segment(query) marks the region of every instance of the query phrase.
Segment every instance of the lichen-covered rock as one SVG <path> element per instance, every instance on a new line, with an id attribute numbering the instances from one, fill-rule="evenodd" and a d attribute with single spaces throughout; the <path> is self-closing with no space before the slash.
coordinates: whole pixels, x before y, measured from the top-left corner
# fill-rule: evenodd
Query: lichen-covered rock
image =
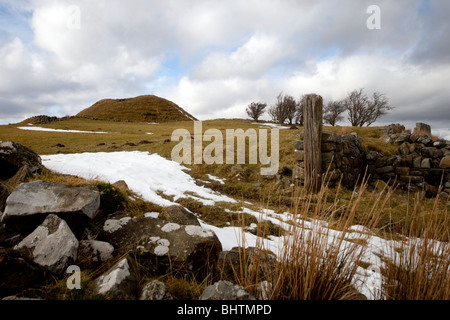
<path id="1" fill-rule="evenodd" d="M 98 294 L 107 295 L 113 297 L 129 297 L 135 295 L 137 283 L 137 278 L 129 264 L 128 259 L 124 258 L 117 263 L 105 273 L 95 280 L 93 289 L 94 293 Z"/>
<path id="2" fill-rule="evenodd" d="M 140 300 L 173 300 L 173 296 L 169 293 L 165 284 L 160 281 L 156 280 L 153 280 L 145 285 L 141 291 Z"/>
<path id="3" fill-rule="evenodd" d="M 25 232 L 29 232 L 42 222 L 48 214 L 55 214 L 66 220 L 72 227 L 84 224 L 96 215 L 98 209 L 100 204 L 100 196 L 98 191 L 85 187 L 72 187 L 47 181 L 39 180 L 21 184 L 11 193 L 6 202 L 5 210 L 1 222 L 8 226 Z"/>
<path id="4" fill-rule="evenodd" d="M 77 260 L 78 241 L 65 221 L 55 215 L 51 214 L 44 221 L 37 229 L 25 238 L 13 248 L 18 252 L 25 257 L 44 268 L 56 274 L 63 272 L 69 265 Z"/>
<path id="5" fill-rule="evenodd" d="M 189 212 L 188 210 L 181 206 L 177 205 L 167 207 L 165 210 L 163 210 L 159 216 L 159 218 L 176 223 L 184 225 L 200 225 L 199 221 L 198 220 L 193 213 Z"/>
<path id="6" fill-rule="evenodd" d="M 199 298 L 199 300 L 256 300 L 254 296 L 249 293 L 242 287 L 232 283 L 228 281 L 223 281 L 221 280 L 207 287 Z"/>
<path id="7" fill-rule="evenodd" d="M 42 168 L 41 159 L 37 153 L 30 149 L 16 142 L 10 141 L 0 141 L 0 180 L 4 180 L 12 178 L 22 167 L 27 166 L 31 173 L 37 172 Z"/>
<path id="8" fill-rule="evenodd" d="M 82 263 L 86 267 L 91 267 L 108 260 L 112 258 L 112 254 L 114 250 L 113 246 L 107 242 L 95 240 L 79 240 L 78 256 L 79 264 Z"/>
<path id="9" fill-rule="evenodd" d="M 133 249 L 141 259 L 146 259 L 151 263 L 156 264 L 157 268 L 179 267 L 183 267 L 195 272 L 200 271 L 204 271 L 215 265 L 222 248 L 220 241 L 212 231 L 205 229 L 198 225 L 183 225 L 158 218 L 146 217 L 142 218 L 132 217 L 124 212 L 118 212 L 111 216 L 106 220 L 103 228 L 105 238 L 112 244 L 118 247 Z"/>

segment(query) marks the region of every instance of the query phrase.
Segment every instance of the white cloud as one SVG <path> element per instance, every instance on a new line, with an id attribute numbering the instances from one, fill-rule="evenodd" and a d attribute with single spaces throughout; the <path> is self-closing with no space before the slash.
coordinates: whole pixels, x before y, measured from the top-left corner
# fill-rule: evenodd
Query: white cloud
<path id="1" fill-rule="evenodd" d="M 129 97 L 144 94 L 157 94 L 172 100 L 200 119 L 215 117 L 246 117 L 245 106 L 252 101 L 273 102 L 281 91 L 298 98 L 301 94 L 315 92 L 323 95 L 325 99 L 340 99 L 349 91 L 363 87 L 368 91 L 385 92 L 396 107 L 389 117 L 394 121 L 402 121 L 450 119 L 447 108 L 450 58 L 446 49 L 447 42 L 441 40 L 448 30 L 445 13 L 448 4 L 436 1 L 378 1 L 382 16 L 381 30 L 371 31 L 366 28 L 366 8 L 374 1 L 307 1 L 235 0 L 216 2 L 202 0 L 188 1 L 167 0 L 161 1 L 116 0 L 104 1 L 53 1 L 43 0 L 17 1 L 5 0 L 5 6 L 10 12 L 8 19 L 0 23 L 0 121 L 59 110 L 57 115 L 74 114 L 103 98 Z M 71 28 L 70 23 L 76 21 L 79 12 L 79 28 Z"/>

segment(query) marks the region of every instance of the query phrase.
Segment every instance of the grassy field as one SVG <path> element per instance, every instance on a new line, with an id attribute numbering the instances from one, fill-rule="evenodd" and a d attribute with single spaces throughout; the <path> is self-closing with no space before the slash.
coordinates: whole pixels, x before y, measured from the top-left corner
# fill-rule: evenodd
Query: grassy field
<path id="1" fill-rule="evenodd" d="M 194 121 L 183 121 L 154 124 L 150 124 L 146 122 L 124 122 L 100 120 L 93 120 L 82 118 L 70 118 L 68 119 L 38 126 L 45 128 L 108 133 L 84 133 L 28 131 L 17 128 L 29 126 L 27 122 L 0 126 L 0 140 L 10 140 L 18 142 L 32 149 L 41 155 L 64 153 L 131 151 L 135 150 L 156 153 L 168 159 L 171 159 L 171 151 L 178 141 L 171 141 L 172 132 L 177 129 L 188 129 L 194 139 Z M 266 205 L 278 211 L 290 209 L 292 191 L 276 189 L 276 179 L 271 180 L 259 174 L 260 164 L 246 165 L 245 181 L 230 180 L 231 165 L 206 164 L 196 165 L 185 165 L 190 168 L 190 173 L 195 179 L 209 181 L 207 174 L 228 179 L 224 185 L 211 180 L 208 187 L 241 200 Z M 382 230 L 396 230 L 405 218 L 415 212 L 414 217 L 422 219 L 427 218 L 434 205 L 434 200 L 421 197 L 420 208 L 415 203 L 415 195 L 397 191 L 391 197 L 380 219 L 378 227 Z M 366 150 L 377 150 L 383 152 L 396 152 L 395 147 L 382 142 L 383 128 L 379 127 L 334 127 L 326 126 L 322 129 L 342 133 L 356 132 L 363 140 L 363 145 Z M 294 158 L 293 142 L 304 128 L 300 127 L 294 129 L 279 129 L 279 142 L 280 168 L 286 167 L 292 169 L 296 162 Z M 253 121 L 240 119 L 218 119 L 201 122 L 203 132 L 212 128 L 221 130 L 225 141 L 226 129 L 232 129 L 267 128 L 270 136 L 270 127 L 258 124 Z M 330 199 L 338 193 L 341 203 L 347 202 L 352 198 L 353 190 L 331 188 Z M 201 210 L 201 205 L 194 200 L 182 200 L 184 205 L 193 209 Z M 361 203 L 370 206 L 372 199 L 369 197 L 361 199 Z M 203 142 L 203 147 L 207 146 L 211 142 Z M 217 224 L 222 225 L 224 221 L 217 221 Z M 263 184 L 262 188 L 255 183 Z"/>

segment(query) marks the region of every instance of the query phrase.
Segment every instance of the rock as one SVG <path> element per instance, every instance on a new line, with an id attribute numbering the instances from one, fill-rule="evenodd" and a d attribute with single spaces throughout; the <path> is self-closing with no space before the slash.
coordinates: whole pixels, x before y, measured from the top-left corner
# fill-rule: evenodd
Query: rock
<path id="1" fill-rule="evenodd" d="M 112 254 L 114 250 L 113 246 L 107 242 L 95 240 L 81 240 L 79 242 L 78 255 L 77 253 L 79 264 L 89 268 L 98 264 L 106 261 L 112 258 Z"/>
<path id="2" fill-rule="evenodd" d="M 395 169 L 395 173 L 398 175 L 404 176 L 408 176 L 410 173 L 410 168 L 408 167 L 398 167 Z"/>
<path id="3" fill-rule="evenodd" d="M 390 165 L 391 166 L 380 167 L 382 168 L 377 168 L 376 171 L 378 174 L 383 174 L 387 173 L 392 172 L 394 171 L 394 167 Z"/>
<path id="4" fill-rule="evenodd" d="M 141 258 L 141 263 L 145 260 L 156 268 L 163 270 L 170 267 L 175 267 L 186 268 L 191 271 L 202 273 L 215 265 L 219 254 L 222 250 L 221 244 L 214 232 L 203 228 L 197 224 L 193 225 L 183 225 L 158 218 L 147 217 L 143 218 L 130 217 L 127 213 L 119 212 L 111 216 L 105 223 L 103 228 L 105 237 L 110 243 L 123 249 L 127 248 L 136 251 L 137 255 Z"/>
<path id="5" fill-rule="evenodd" d="M 29 232 L 43 221 L 48 214 L 56 214 L 67 221 L 75 230 L 79 225 L 83 225 L 95 216 L 100 204 L 100 195 L 98 191 L 90 189 L 86 187 L 71 187 L 47 181 L 39 180 L 19 185 L 11 194 L 6 201 L 6 206 L 4 214 L 2 218 L 2 223 L 6 224 L 8 227 L 12 227 L 24 232 Z"/>
<path id="6" fill-rule="evenodd" d="M 420 157 L 415 157 L 413 160 L 413 167 L 415 168 L 419 168 L 421 167 L 422 157 L 418 156 Z"/>
<path id="7" fill-rule="evenodd" d="M 304 161 L 304 152 L 305 151 L 301 150 L 294 149 L 294 157 L 296 161 Z"/>
<path id="8" fill-rule="evenodd" d="M 336 146 L 334 142 L 322 142 L 321 147 L 321 151 L 323 152 L 327 152 L 334 151 L 336 148 Z"/>
<path id="9" fill-rule="evenodd" d="M 168 207 L 160 213 L 158 217 L 164 220 L 184 225 L 196 225 L 200 226 L 200 224 L 198 220 L 195 215 L 183 207 L 178 205 L 174 205 Z"/>
<path id="10" fill-rule="evenodd" d="M 408 142 L 404 142 L 400 145 L 399 150 L 400 154 L 405 155 L 409 154 L 410 152 L 410 144 Z"/>
<path id="11" fill-rule="evenodd" d="M 129 190 L 129 188 L 127 184 L 124 180 L 119 180 L 112 184 L 112 185 L 117 188 L 121 190 L 121 191 L 125 191 Z"/>
<path id="12" fill-rule="evenodd" d="M 23 236 L 19 234 L 13 230 L 6 228 L 5 225 L 0 224 L 0 247 L 11 248 L 23 240 Z"/>
<path id="13" fill-rule="evenodd" d="M 442 168 L 446 169 L 450 168 L 450 156 L 446 156 L 442 158 L 440 162 L 439 167 Z"/>
<path id="14" fill-rule="evenodd" d="M 430 158 L 426 158 L 422 160 L 421 163 L 421 168 L 423 168 L 427 169 L 431 168 L 431 160 Z"/>
<path id="15" fill-rule="evenodd" d="M 304 179 L 305 173 L 304 171 L 304 168 L 298 165 L 295 165 L 293 169 L 292 180 L 292 181 L 296 182 L 300 181 L 301 183 Z"/>
<path id="16" fill-rule="evenodd" d="M 420 123 L 416 123 L 416 127 L 414 129 L 414 133 L 417 134 L 417 133 L 421 134 L 428 133 L 426 134 L 431 134 L 431 126 L 427 124 L 418 122 Z"/>
<path id="17" fill-rule="evenodd" d="M 63 272 L 69 265 L 77 260 L 78 241 L 65 221 L 51 213 L 38 228 L 13 248 L 25 257 L 44 268 L 56 274 Z"/>
<path id="18" fill-rule="evenodd" d="M 408 141 L 410 138 L 410 134 L 406 133 L 399 133 L 398 135 L 397 133 L 395 140 L 394 138 L 394 143 L 397 144 L 401 144 Z"/>
<path id="19" fill-rule="evenodd" d="M 19 293 L 36 285 L 44 281 L 45 277 L 44 270 L 31 261 L 26 260 L 17 252 L 11 249 L 0 249 L 0 297 L 8 296 Z"/>
<path id="20" fill-rule="evenodd" d="M 221 274 L 224 274 L 230 277 L 234 277 L 236 272 L 241 276 L 247 276 L 240 274 L 240 270 L 247 270 L 249 276 L 251 274 L 267 275 L 274 272 L 276 265 L 276 257 L 255 247 L 241 248 L 243 247 L 234 247 L 230 250 L 221 252 L 217 263 L 217 267 Z M 254 270 L 255 266 L 259 270 Z M 240 268 L 245 265 L 243 269 Z"/>
<path id="21" fill-rule="evenodd" d="M 6 200 L 10 194 L 7 188 L 7 187 L 0 183 L 0 218 L 5 208 Z"/>
<path id="22" fill-rule="evenodd" d="M 382 154 L 376 151 L 370 151 L 366 153 L 366 160 L 369 161 L 375 161 L 379 158 L 382 157 Z"/>
<path id="23" fill-rule="evenodd" d="M 382 141 L 386 144 L 392 144 L 394 141 L 393 137 L 390 136 L 392 135 L 386 134 L 384 135 L 383 135 L 381 139 L 382 139 Z"/>
<path id="24" fill-rule="evenodd" d="M 139 300 L 173 300 L 173 296 L 167 291 L 167 288 L 163 282 L 157 280 L 153 280 L 145 285 L 142 290 L 141 293 Z"/>
<path id="25" fill-rule="evenodd" d="M 299 150 L 304 150 L 304 141 L 302 140 L 295 140 L 293 143 L 294 149 Z"/>
<path id="26" fill-rule="evenodd" d="M 95 280 L 93 289 L 94 293 L 98 294 L 107 295 L 115 298 L 120 297 L 127 297 L 134 296 L 136 291 L 137 282 L 137 278 L 133 270 L 131 269 L 127 258 L 124 258 L 117 263 L 104 274 Z"/>
<path id="27" fill-rule="evenodd" d="M 223 281 L 221 280 L 207 287 L 199 298 L 199 300 L 257 300 L 243 288 L 228 281 Z"/>
<path id="28" fill-rule="evenodd" d="M 384 131 L 388 134 L 390 134 L 401 133 L 405 131 L 405 126 L 398 124 L 391 124 L 389 125 L 384 127 Z"/>
<path id="29" fill-rule="evenodd" d="M 27 166 L 31 173 L 35 173 L 41 170 L 42 166 L 40 156 L 32 150 L 16 142 L 10 141 L 0 141 L 0 180 L 4 180 L 12 178 L 23 166 Z"/>
<path id="30" fill-rule="evenodd" d="M 374 182 L 374 186 L 375 190 L 379 191 L 380 192 L 384 190 L 385 191 L 389 190 L 389 187 L 385 181 L 378 179 Z"/>

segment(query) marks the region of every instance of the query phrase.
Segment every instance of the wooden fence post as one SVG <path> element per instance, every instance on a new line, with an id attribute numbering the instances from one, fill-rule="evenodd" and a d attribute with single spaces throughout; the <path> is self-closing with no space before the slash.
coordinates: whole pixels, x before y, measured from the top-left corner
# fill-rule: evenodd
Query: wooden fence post
<path id="1" fill-rule="evenodd" d="M 303 111 L 304 119 L 304 153 L 305 175 L 305 187 L 309 188 L 313 192 L 317 192 L 321 186 L 322 165 L 321 144 L 322 127 L 323 105 L 323 100 L 321 96 L 314 94 L 310 94 L 305 97 L 305 102 Z"/>

